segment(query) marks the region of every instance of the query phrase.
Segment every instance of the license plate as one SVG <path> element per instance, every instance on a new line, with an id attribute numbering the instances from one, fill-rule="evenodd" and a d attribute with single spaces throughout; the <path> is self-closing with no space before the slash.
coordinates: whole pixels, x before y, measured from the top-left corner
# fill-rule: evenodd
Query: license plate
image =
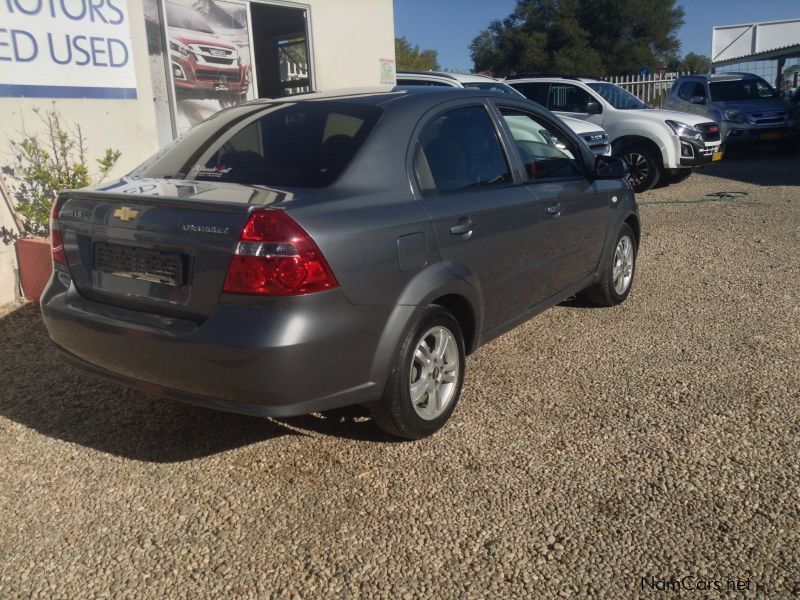
<path id="1" fill-rule="evenodd" d="M 228 91 L 230 87 L 226 84 L 217 84 L 213 87 L 215 91 Z"/>
<path id="2" fill-rule="evenodd" d="M 721 151 L 717 151 L 712 154 L 712 162 L 722 160 L 724 153 Z"/>
<path id="3" fill-rule="evenodd" d="M 760 135 L 760 139 L 763 140 L 773 140 L 782 138 L 780 133 L 770 132 L 772 133 L 765 133 Z"/>

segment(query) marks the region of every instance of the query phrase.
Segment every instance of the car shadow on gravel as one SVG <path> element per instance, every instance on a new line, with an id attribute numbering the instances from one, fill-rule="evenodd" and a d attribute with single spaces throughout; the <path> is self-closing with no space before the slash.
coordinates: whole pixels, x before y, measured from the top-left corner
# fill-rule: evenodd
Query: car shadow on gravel
<path id="1" fill-rule="evenodd" d="M 135 460 L 162 463 L 186 461 L 286 435 L 301 435 L 296 431 L 273 421 L 209 410 L 159 398 L 91 376 L 61 361 L 49 340 L 36 305 L 29 304 L 0 317 L 0 415 L 47 436 Z"/>
<path id="2" fill-rule="evenodd" d="M 768 146 L 752 146 L 727 149 L 722 161 L 699 168 L 696 173 L 723 179 L 730 183 L 739 182 L 765 186 L 783 185 L 788 186 L 800 186 L 800 149 L 793 155 L 785 155 Z"/>
<path id="3" fill-rule="evenodd" d="M 262 419 L 202 408 L 151 395 L 84 373 L 60 360 L 48 337 L 37 306 L 29 304 L 0 317 L 0 415 L 50 437 L 131 459 L 149 462 L 168 463 L 192 460 L 280 437 L 318 434 L 367 441 L 395 441 L 380 431 L 363 407 L 352 407 L 298 417 L 279 419 Z"/>

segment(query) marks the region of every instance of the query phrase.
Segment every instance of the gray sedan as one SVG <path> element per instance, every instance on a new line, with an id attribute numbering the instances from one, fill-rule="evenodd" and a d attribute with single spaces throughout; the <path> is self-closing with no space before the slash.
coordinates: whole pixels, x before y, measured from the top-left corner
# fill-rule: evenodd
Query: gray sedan
<path id="1" fill-rule="evenodd" d="M 423 87 L 414 90 L 364 90 L 248 103 L 224 110 L 200 124 L 124 178 L 107 185 L 61 193 L 53 208 L 52 231 L 54 272 L 40 303 L 49 334 L 65 358 L 89 371 L 153 393 L 208 407 L 260 416 L 289 416 L 354 404 L 368 404 L 378 424 L 389 433 L 414 440 L 442 428 L 459 400 L 468 353 L 547 308 L 579 292 L 598 305 L 622 303 L 630 292 L 640 238 L 638 210 L 621 160 L 596 156 L 553 114 L 528 102 L 479 91 Z"/>

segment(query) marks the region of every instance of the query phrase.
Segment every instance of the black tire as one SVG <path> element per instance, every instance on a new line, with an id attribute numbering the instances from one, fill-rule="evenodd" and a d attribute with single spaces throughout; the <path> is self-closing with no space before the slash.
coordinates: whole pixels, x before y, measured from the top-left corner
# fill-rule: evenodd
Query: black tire
<path id="1" fill-rule="evenodd" d="M 411 327 L 403 342 L 393 368 L 382 398 L 370 407 L 375 422 L 385 432 L 398 437 L 414 440 L 428 436 L 439 430 L 447 421 L 457 405 L 462 388 L 465 368 L 465 356 L 463 336 L 459 323 L 449 311 L 437 304 L 428 307 L 415 326 Z M 426 419 L 420 416 L 412 403 L 410 387 L 412 374 L 414 367 L 414 355 L 423 340 L 422 336 L 435 327 L 442 327 L 449 331 L 457 343 L 458 363 L 453 395 L 440 414 L 432 419 Z M 430 402 L 430 397 L 425 402 Z"/>
<path id="2" fill-rule="evenodd" d="M 662 167 L 661 162 L 661 157 L 656 155 L 649 147 L 643 144 L 636 143 L 623 147 L 614 154 L 624 160 L 628 167 L 629 172 L 628 179 L 634 191 L 638 193 L 646 191 L 657 185 L 661 176 Z"/>
<path id="3" fill-rule="evenodd" d="M 624 223 L 621 227 L 603 267 L 599 281 L 585 290 L 585 297 L 592 303 L 599 306 L 613 306 L 624 302 L 630 292 L 634 280 L 637 254 L 638 249 L 634 232 L 628 224 Z M 617 249 L 624 236 L 629 239 L 632 250 L 632 263 L 630 271 L 630 278 L 624 291 L 620 293 L 615 289 L 614 278 L 614 268 L 617 257 Z"/>
<path id="4" fill-rule="evenodd" d="M 676 173 L 672 173 L 668 174 L 666 178 L 668 184 L 676 184 L 682 182 L 686 180 L 690 177 L 693 172 L 693 169 L 683 169 Z"/>

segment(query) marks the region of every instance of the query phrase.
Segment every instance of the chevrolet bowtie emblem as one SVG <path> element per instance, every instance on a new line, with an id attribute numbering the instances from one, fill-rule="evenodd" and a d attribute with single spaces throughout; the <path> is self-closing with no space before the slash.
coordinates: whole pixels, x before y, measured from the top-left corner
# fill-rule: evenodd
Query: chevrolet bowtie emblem
<path id="1" fill-rule="evenodd" d="M 135 219 L 139 216 L 140 212 L 139 210 L 128 207 L 121 207 L 114 210 L 113 216 L 123 221 L 129 221 Z"/>

